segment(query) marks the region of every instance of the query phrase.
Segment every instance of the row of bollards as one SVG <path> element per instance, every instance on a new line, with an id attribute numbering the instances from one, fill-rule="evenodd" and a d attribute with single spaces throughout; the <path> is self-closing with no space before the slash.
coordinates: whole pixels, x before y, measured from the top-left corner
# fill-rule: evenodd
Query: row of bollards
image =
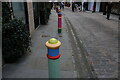
<path id="1" fill-rule="evenodd" d="M 59 59 L 60 58 L 59 47 L 61 46 L 61 42 L 58 40 L 54 38 L 52 38 L 48 40 L 45 44 L 47 48 L 47 53 L 48 51 L 47 55 L 48 59 L 48 68 L 49 76 L 50 80 L 52 78 L 60 78 L 60 72 Z M 58 14 L 58 33 L 59 35 L 62 31 L 62 15 L 60 9 L 56 9 L 58 10 L 56 11 Z"/>

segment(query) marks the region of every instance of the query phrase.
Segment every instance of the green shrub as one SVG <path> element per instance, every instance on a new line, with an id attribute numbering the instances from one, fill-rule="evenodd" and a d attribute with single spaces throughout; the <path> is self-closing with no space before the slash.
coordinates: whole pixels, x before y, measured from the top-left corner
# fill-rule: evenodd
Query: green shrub
<path id="1" fill-rule="evenodd" d="M 9 22 L 11 19 L 12 21 L 12 17 L 10 16 L 13 16 L 13 11 L 11 7 L 10 6 L 10 2 L 2 2 L 2 24 Z"/>
<path id="2" fill-rule="evenodd" d="M 25 29 L 25 25 L 24 24 L 21 20 L 17 19 L 14 19 L 9 22 L 4 24 L 3 23 L 2 30 L 2 50 L 3 58 L 5 62 L 13 62 L 17 61 L 20 57 L 26 53 L 26 51 L 28 51 L 30 43 L 30 39 L 28 30 Z"/>

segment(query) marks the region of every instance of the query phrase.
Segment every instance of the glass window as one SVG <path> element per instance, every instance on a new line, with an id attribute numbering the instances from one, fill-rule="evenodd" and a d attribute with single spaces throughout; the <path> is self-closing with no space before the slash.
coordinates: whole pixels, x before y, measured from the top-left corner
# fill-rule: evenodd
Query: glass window
<path id="1" fill-rule="evenodd" d="M 22 19 L 25 24 L 25 15 L 24 2 L 12 2 L 13 11 L 16 18 L 18 18 Z"/>

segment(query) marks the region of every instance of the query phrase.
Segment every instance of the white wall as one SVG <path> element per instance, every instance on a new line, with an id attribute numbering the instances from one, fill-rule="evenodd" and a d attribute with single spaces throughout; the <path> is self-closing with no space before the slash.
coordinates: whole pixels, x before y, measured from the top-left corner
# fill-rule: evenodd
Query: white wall
<path id="1" fill-rule="evenodd" d="M 29 21 L 29 28 L 31 34 L 35 28 L 34 22 L 34 18 L 33 7 L 33 3 L 31 2 L 27 2 L 27 7 L 28 11 L 29 15 L 28 13 Z"/>

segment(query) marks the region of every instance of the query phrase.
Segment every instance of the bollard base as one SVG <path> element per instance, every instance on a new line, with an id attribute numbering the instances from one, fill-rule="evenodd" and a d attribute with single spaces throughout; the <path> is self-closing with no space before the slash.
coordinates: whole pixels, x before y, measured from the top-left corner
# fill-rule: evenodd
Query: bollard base
<path id="1" fill-rule="evenodd" d="M 58 33 L 61 33 L 62 31 L 62 29 L 58 29 Z"/>
<path id="2" fill-rule="evenodd" d="M 48 68 L 49 72 L 48 70 L 49 74 L 49 78 L 52 78 L 50 79 L 55 78 L 60 78 L 60 68 L 59 59 L 54 60 L 50 59 L 48 59 Z"/>

